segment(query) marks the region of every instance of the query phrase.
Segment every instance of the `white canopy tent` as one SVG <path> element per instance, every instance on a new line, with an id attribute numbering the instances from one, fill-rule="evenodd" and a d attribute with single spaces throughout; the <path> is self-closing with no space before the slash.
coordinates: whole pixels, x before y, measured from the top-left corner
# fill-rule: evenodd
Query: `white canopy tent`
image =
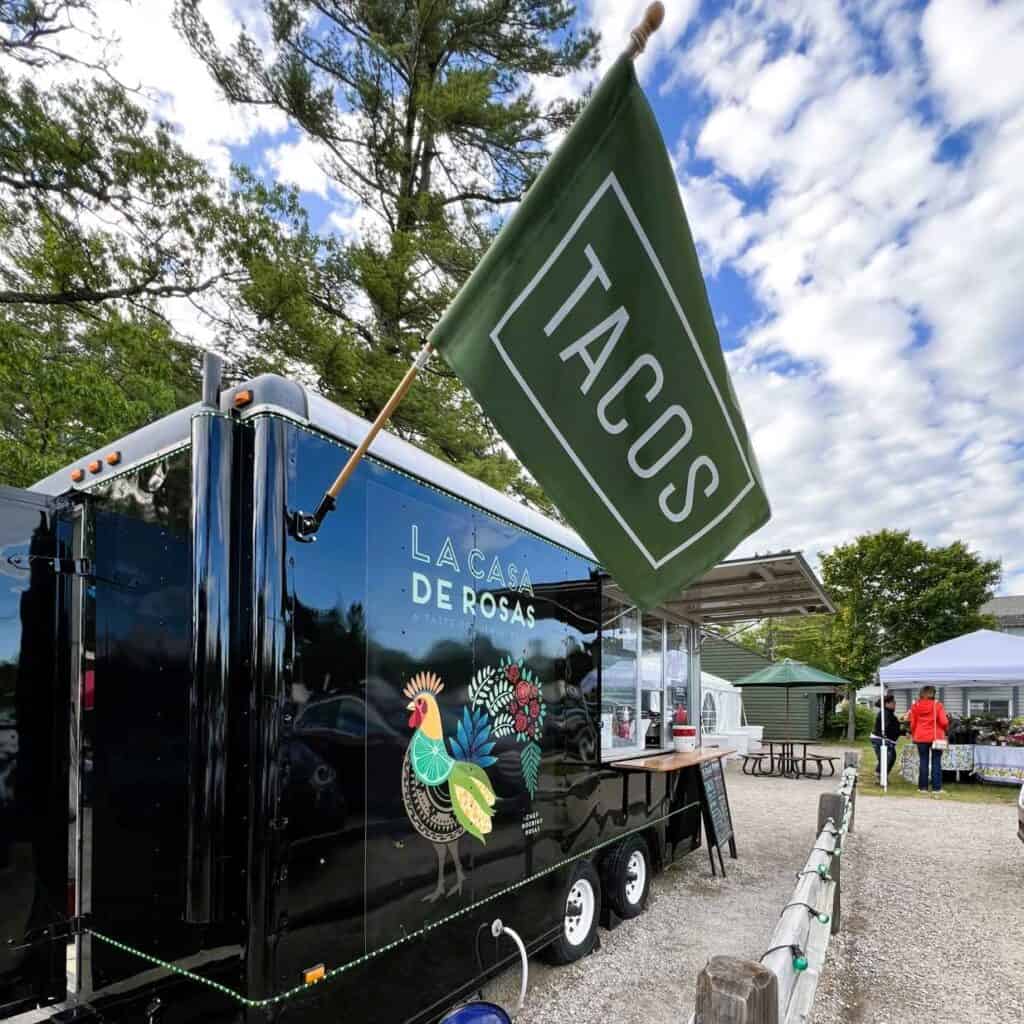
<path id="1" fill-rule="evenodd" d="M 742 691 L 727 680 L 707 672 L 701 671 L 701 745 L 734 748 L 739 753 L 747 753 L 753 740 L 756 746 L 763 734 L 763 726 L 748 726 L 744 724 L 742 700 Z"/>
<path id="2" fill-rule="evenodd" d="M 935 645 L 881 668 L 879 674 L 886 689 L 900 689 L 923 685 L 966 687 L 991 687 L 1001 685 L 1017 685 L 1024 682 L 1024 637 L 982 629 Z"/>
<path id="3" fill-rule="evenodd" d="M 881 668 L 878 675 L 884 691 L 892 690 L 897 696 L 898 711 L 900 698 L 907 704 L 917 695 L 912 692 L 923 684 L 937 687 L 948 712 L 960 713 L 998 712 L 1000 716 L 1010 717 L 1024 713 L 1021 696 L 1024 685 L 1024 637 L 983 629 L 938 644 Z M 1017 772 L 1010 776 L 1015 785 L 1024 775 L 1018 763 L 1021 751 L 1015 749 L 974 746 L 974 771 L 986 780 L 1006 782 L 1000 773 Z"/>
<path id="4" fill-rule="evenodd" d="M 904 710 L 916 696 L 915 690 L 923 684 L 939 687 L 947 710 L 957 713 L 982 713 L 999 708 L 999 714 L 1015 715 L 1024 712 L 1020 693 L 1024 685 L 1024 637 L 983 629 L 938 644 L 881 668 L 879 674 L 882 685 L 897 694 L 897 710 Z"/>

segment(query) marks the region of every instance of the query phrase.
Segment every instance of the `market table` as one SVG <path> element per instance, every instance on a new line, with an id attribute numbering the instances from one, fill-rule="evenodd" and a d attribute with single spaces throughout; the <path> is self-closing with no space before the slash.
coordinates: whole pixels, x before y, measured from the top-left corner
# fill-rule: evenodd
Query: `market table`
<path id="1" fill-rule="evenodd" d="M 984 781 L 1011 784 L 1024 783 L 1024 748 L 1018 747 L 983 745 L 975 745 L 973 750 L 974 764 L 974 774 Z"/>
<path id="2" fill-rule="evenodd" d="M 958 781 L 961 772 L 972 773 L 983 781 L 1014 784 L 1024 783 L 1024 748 L 977 744 L 951 744 L 942 753 L 942 771 L 956 772 Z M 910 782 L 916 782 L 918 775 L 919 756 L 915 745 L 904 746 L 900 771 L 903 778 Z"/>

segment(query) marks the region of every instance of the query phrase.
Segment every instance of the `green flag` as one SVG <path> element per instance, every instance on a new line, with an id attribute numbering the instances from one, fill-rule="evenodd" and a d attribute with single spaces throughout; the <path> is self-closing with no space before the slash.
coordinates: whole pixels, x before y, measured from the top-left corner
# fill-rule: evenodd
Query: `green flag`
<path id="1" fill-rule="evenodd" d="M 743 419 L 729 379 L 675 177 L 655 119 L 626 56 L 608 74 L 566 138 L 432 333 L 431 339 L 485 410 L 518 457 L 635 603 L 650 608 L 703 573 L 769 518 L 770 512 Z"/>

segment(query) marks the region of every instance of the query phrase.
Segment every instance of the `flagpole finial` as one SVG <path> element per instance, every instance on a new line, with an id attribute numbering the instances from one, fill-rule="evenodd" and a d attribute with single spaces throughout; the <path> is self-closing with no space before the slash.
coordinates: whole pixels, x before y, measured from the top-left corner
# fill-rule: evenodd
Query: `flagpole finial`
<path id="1" fill-rule="evenodd" d="M 663 22 L 665 13 L 664 4 L 658 0 L 647 7 L 643 21 L 630 32 L 630 44 L 627 50 L 628 56 L 633 59 L 643 52 L 651 35 L 658 30 Z"/>

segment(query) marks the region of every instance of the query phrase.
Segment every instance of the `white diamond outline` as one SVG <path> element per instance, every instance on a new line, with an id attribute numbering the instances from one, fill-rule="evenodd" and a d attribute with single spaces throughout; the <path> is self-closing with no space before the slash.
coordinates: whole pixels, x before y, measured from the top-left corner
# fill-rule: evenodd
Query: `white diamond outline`
<path id="1" fill-rule="evenodd" d="M 544 263 L 490 332 L 490 337 L 510 372 L 541 417 L 584 478 L 655 571 L 680 554 L 725 519 L 755 485 L 754 476 L 725 403 L 681 305 L 655 252 L 614 172 L 610 172 L 585 205 L 571 226 Z M 747 483 L 725 509 L 682 543 L 658 560 L 653 556 L 628 522 L 604 492 L 538 400 L 502 344 L 499 336 L 508 321 L 534 290 L 575 235 L 608 189 L 612 189 L 653 265 L 685 330 L 707 380 L 715 395 L 748 477 Z"/>

